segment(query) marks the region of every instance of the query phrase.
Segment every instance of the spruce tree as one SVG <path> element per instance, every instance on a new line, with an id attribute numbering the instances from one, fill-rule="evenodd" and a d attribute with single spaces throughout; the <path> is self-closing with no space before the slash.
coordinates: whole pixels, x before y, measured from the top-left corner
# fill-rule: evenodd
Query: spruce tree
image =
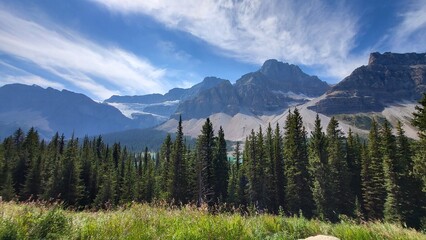
<path id="1" fill-rule="evenodd" d="M 41 192 L 41 183 L 40 166 L 41 162 L 40 155 L 40 144 L 38 132 L 33 128 L 31 128 L 28 133 L 24 141 L 23 146 L 24 154 L 26 163 L 25 164 L 25 178 L 23 190 L 21 197 L 22 200 L 26 200 L 30 198 L 36 199 Z"/>
<path id="2" fill-rule="evenodd" d="M 257 181 L 250 183 L 254 186 L 255 192 L 254 203 L 261 209 L 267 209 L 267 186 L 266 179 L 267 181 L 266 174 L 267 162 L 265 161 L 266 157 L 264 140 L 264 136 L 261 127 L 259 127 L 259 131 L 256 136 L 256 148 L 255 153 L 256 151 L 255 157 L 256 159 L 254 168 L 256 172 Z"/>
<path id="3" fill-rule="evenodd" d="M 122 195 L 120 199 L 121 199 L 121 203 L 125 203 L 130 202 L 134 200 L 136 200 L 136 190 L 135 188 L 136 174 L 134 166 L 132 163 L 132 158 L 129 156 L 125 157 L 123 157 L 125 168 L 123 179 L 122 187 L 121 191 Z"/>
<path id="4" fill-rule="evenodd" d="M 277 122 L 276 127 L 274 133 L 273 145 L 274 157 L 273 162 L 274 160 L 274 170 L 276 195 L 277 205 L 279 209 L 285 209 L 285 184 L 286 186 L 284 171 L 283 147 L 283 140 L 281 135 L 280 128 L 279 124 Z"/>
<path id="5" fill-rule="evenodd" d="M 309 145 L 309 167 L 313 180 L 312 191 L 313 195 L 313 199 L 315 203 L 315 215 L 321 219 L 326 219 L 333 220 L 333 215 L 332 206 L 330 206 L 330 179 L 328 166 L 327 151 L 327 140 L 322 128 L 320 119 L 317 113 L 315 121 L 314 130 L 311 134 Z"/>
<path id="6" fill-rule="evenodd" d="M 144 166 L 144 172 L 143 177 L 144 187 L 143 185 L 144 191 L 144 200 L 148 202 L 152 201 L 154 197 L 154 187 L 155 183 L 154 174 L 154 163 L 146 147 L 145 151 L 144 157 L 146 166 Z M 179 198 L 181 198 L 181 202 L 185 201 L 185 195 L 184 195 Z M 184 184 L 186 182 L 186 178 L 185 180 Z"/>
<path id="7" fill-rule="evenodd" d="M 13 154 L 14 156 L 13 147 L 13 141 L 11 137 L 5 139 L 3 143 L 0 147 L 1 149 L 0 160 L 2 160 L 2 164 L 0 169 L 1 173 L 0 194 L 2 197 L 4 201 L 9 201 L 15 198 L 15 191 L 12 176 L 12 162 L 10 162 L 14 159 Z"/>
<path id="8" fill-rule="evenodd" d="M 208 203 L 211 207 L 214 203 L 214 185 L 215 181 L 214 174 L 213 158 L 214 138 L 213 126 L 208 117 L 206 121 L 202 127 L 202 131 L 197 140 L 197 153 L 196 153 L 198 161 L 196 166 L 197 172 L 197 205 L 199 206 L 204 203 Z"/>
<path id="9" fill-rule="evenodd" d="M 63 163 L 61 171 L 61 181 L 59 186 L 61 198 L 66 205 L 75 205 L 81 197 L 81 188 L 79 174 L 79 169 L 77 164 L 78 162 L 78 139 L 74 139 L 74 136 L 72 136 L 67 145 L 64 157 Z"/>
<path id="10" fill-rule="evenodd" d="M 229 166 L 230 170 L 229 171 L 229 178 L 227 190 L 227 197 L 226 201 L 227 203 L 232 205 L 233 206 L 237 206 L 237 201 L 238 173 L 235 162 L 234 163 L 230 163 Z"/>
<path id="11" fill-rule="evenodd" d="M 22 188 L 25 182 L 25 178 L 27 173 L 28 168 L 28 164 L 26 160 L 25 153 L 24 148 L 23 150 L 23 145 L 25 138 L 25 133 L 19 127 L 19 129 L 15 131 L 12 138 L 14 143 L 13 146 L 13 158 L 12 162 L 16 162 L 15 163 L 13 167 L 12 179 L 14 184 L 15 193 L 19 196 L 20 196 L 22 192 Z"/>
<path id="12" fill-rule="evenodd" d="M 230 170 L 228 188 L 228 195 L 227 202 L 233 205 L 234 206 L 238 206 L 239 202 L 238 197 L 238 186 L 240 167 L 241 156 L 240 147 L 240 143 L 241 142 L 237 141 L 234 147 L 233 157 L 235 162 L 231 162 L 229 166 L 230 166 Z"/>
<path id="13" fill-rule="evenodd" d="M 227 198 L 227 190 L 229 178 L 229 166 L 227 158 L 227 153 L 225 137 L 222 127 L 220 127 L 217 138 L 216 143 L 214 158 L 214 168 L 215 182 L 214 187 L 215 197 L 215 201 L 224 202 Z"/>
<path id="14" fill-rule="evenodd" d="M 425 216 L 426 212 L 425 205 L 426 207 L 426 197 L 424 192 L 422 192 L 422 184 L 421 180 L 413 174 L 414 170 L 413 155 L 409 141 L 402 127 L 401 122 L 398 122 L 396 140 L 396 157 L 398 164 L 398 179 L 401 192 L 400 207 L 401 220 L 409 227 L 419 228 L 421 224 L 421 218 Z"/>
<path id="15" fill-rule="evenodd" d="M 386 197 L 384 207 L 384 218 L 386 221 L 400 223 L 402 218 L 400 209 L 401 203 L 401 190 L 399 184 L 399 179 L 400 169 L 398 161 L 396 157 L 396 148 L 395 137 L 392 133 L 392 130 L 389 123 L 385 121 L 382 127 L 380 141 L 381 139 L 381 149 L 383 160 L 384 173 L 385 181 L 386 193 Z"/>
<path id="16" fill-rule="evenodd" d="M 266 194 L 267 198 L 266 203 L 270 212 L 278 213 L 278 206 L 276 176 L 274 154 L 274 147 L 273 132 L 272 128 L 269 123 L 266 133 L 265 140 L 265 174 Z"/>
<path id="17" fill-rule="evenodd" d="M 380 140 L 378 130 L 377 122 L 373 119 L 371 128 L 369 134 L 368 140 L 368 144 L 363 157 L 362 176 L 363 183 L 362 184 L 364 208 L 366 213 L 366 217 L 371 220 L 379 219 L 383 218 L 383 213 L 384 203 L 386 195 L 386 191 L 384 185 L 384 179 L 383 164 L 382 157 L 380 149 Z"/>
<path id="18" fill-rule="evenodd" d="M 237 194 L 238 198 L 238 204 L 243 208 L 244 208 L 248 205 L 249 201 L 249 177 L 250 160 L 248 150 L 249 143 L 249 139 L 250 138 L 246 137 L 242 156 L 242 163 L 240 167 L 239 168 L 239 173 L 238 190 Z"/>
<path id="19" fill-rule="evenodd" d="M 261 128 L 257 134 L 252 130 L 250 135 L 248 139 L 248 146 L 246 146 L 248 152 L 247 159 L 247 163 L 248 167 L 247 170 L 249 185 L 249 193 L 250 203 L 254 205 L 258 209 L 264 210 L 266 201 L 265 193 L 266 195 L 265 173 L 264 169 L 265 165 L 264 161 L 265 157 L 263 139 L 263 134 Z"/>
<path id="20" fill-rule="evenodd" d="M 92 203 L 92 200 L 90 194 L 92 190 L 91 188 L 92 186 L 92 162 L 94 158 L 94 154 L 93 154 L 89 138 L 86 136 L 83 140 L 83 145 L 81 151 L 81 167 L 80 176 L 82 187 L 82 195 L 80 200 L 80 204 L 84 206 Z"/>
<path id="21" fill-rule="evenodd" d="M 59 137 L 57 132 L 52 138 L 50 142 L 47 147 L 47 162 L 49 167 L 48 170 L 49 172 L 47 177 L 45 189 L 43 198 L 46 200 L 56 200 L 60 197 L 61 191 L 60 186 L 62 179 L 61 171 L 62 169 L 62 165 L 64 146 L 65 145 L 64 140 L 64 136 Z"/>
<path id="22" fill-rule="evenodd" d="M 333 210 L 337 215 L 342 214 L 348 215 L 352 214 L 354 209 L 349 208 L 354 204 L 350 203 L 355 199 L 350 199 L 351 193 L 350 185 L 350 181 L 346 159 L 344 154 L 345 150 L 343 134 L 339 128 L 339 124 L 337 120 L 333 117 L 332 117 L 327 127 L 327 148 L 329 169 L 330 185 L 330 197 L 329 202 L 332 206 Z"/>
<path id="23" fill-rule="evenodd" d="M 290 111 L 286 121 L 285 129 L 284 146 L 285 171 L 286 179 L 286 199 L 287 209 L 290 214 L 297 214 L 301 212 L 305 217 L 311 217 L 314 207 L 314 203 L 312 198 L 311 181 L 308 169 L 308 157 L 307 150 L 306 133 L 303 126 L 302 118 L 297 108 L 296 108 L 292 114 Z"/>
<path id="24" fill-rule="evenodd" d="M 426 194 L 426 93 L 423 93 L 423 96 L 419 103 L 415 108 L 416 111 L 413 113 L 414 117 L 412 121 L 413 125 L 417 127 L 419 131 L 418 130 L 418 135 L 421 140 L 417 143 L 414 160 L 414 172 L 417 176 L 419 178 L 423 181 L 423 190 Z"/>
<path id="25" fill-rule="evenodd" d="M 184 149 L 184 141 L 183 137 L 182 120 L 180 116 L 178 126 L 176 134 L 176 138 L 174 143 L 171 155 L 172 169 L 171 173 L 172 173 L 171 189 L 170 190 L 172 201 L 173 199 L 175 203 L 186 202 L 187 190 L 187 181 L 185 161 L 184 154 L 185 154 Z"/>
<path id="26" fill-rule="evenodd" d="M 169 199 L 168 198 L 170 194 L 168 185 L 169 187 L 171 184 L 171 174 L 170 172 L 172 168 L 171 167 L 171 160 L 172 142 L 170 134 L 167 134 L 167 135 L 161 147 L 160 155 L 159 158 L 161 159 L 160 163 L 162 171 L 161 176 L 161 181 L 162 183 L 160 187 L 161 188 L 161 192 L 162 198 L 167 199 Z"/>
<path id="27" fill-rule="evenodd" d="M 358 216 L 362 213 L 361 208 L 362 197 L 361 192 L 361 143 L 358 135 L 354 136 L 352 131 L 353 130 L 349 129 L 346 144 L 346 160 L 348 168 L 350 181 L 351 196 L 349 198 L 353 204 L 349 209 L 355 209 Z M 356 210 L 357 206 L 359 211 Z M 356 202 L 358 201 L 358 207 Z"/>

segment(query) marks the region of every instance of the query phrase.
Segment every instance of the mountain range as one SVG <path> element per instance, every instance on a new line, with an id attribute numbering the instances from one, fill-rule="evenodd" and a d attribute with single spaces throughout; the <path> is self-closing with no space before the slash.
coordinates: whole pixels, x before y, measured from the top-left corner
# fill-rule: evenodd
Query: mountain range
<path id="1" fill-rule="evenodd" d="M 283 126 L 289 110 L 296 107 L 300 110 L 307 132 L 312 129 L 315 116 L 318 112 L 324 125 L 328 124 L 330 117 L 335 116 L 340 120 L 342 129 L 345 133 L 350 128 L 361 134 L 365 134 L 373 117 L 381 121 L 386 119 L 395 125 L 398 120 L 403 122 L 408 136 L 416 139 L 416 131 L 410 123 L 415 104 L 426 90 L 426 53 L 408 53 L 404 54 L 388 53 L 371 53 L 368 65 L 359 67 L 336 85 L 331 86 L 317 77 L 306 74 L 298 66 L 273 60 L 267 60 L 258 71 L 245 74 L 233 84 L 228 80 L 208 76 L 201 82 L 188 89 L 175 88 L 164 94 L 152 94 L 137 96 L 113 96 L 100 104 L 83 95 L 65 90 L 60 91 L 50 88 L 45 89 L 40 87 L 17 84 L 6 85 L 0 88 L 0 137 L 8 136 L 19 127 L 26 129 L 34 126 L 44 138 L 49 138 L 57 131 L 68 136 L 72 134 L 79 136 L 104 134 L 106 138 L 118 141 L 139 135 L 141 139 L 163 132 L 176 132 L 177 118 L 182 115 L 184 132 L 188 136 L 195 137 L 199 134 L 202 125 L 208 116 L 216 128 L 223 126 L 227 140 L 244 140 L 251 130 L 277 123 Z M 148 129 L 134 131 L 131 129 Z"/>

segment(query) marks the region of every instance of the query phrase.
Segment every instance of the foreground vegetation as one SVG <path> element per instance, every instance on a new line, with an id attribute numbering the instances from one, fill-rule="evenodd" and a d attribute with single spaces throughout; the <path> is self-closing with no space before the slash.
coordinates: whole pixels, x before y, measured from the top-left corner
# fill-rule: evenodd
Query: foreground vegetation
<path id="1" fill-rule="evenodd" d="M 381 125 L 373 119 L 367 142 L 349 131 L 347 136 L 343 135 L 337 120 L 333 116 L 324 131 L 318 114 L 312 133 L 308 134 L 303 126 L 303 120 L 297 108 L 289 112 L 283 128 L 276 124 L 275 129 L 270 126 L 265 130 L 251 131 L 242 147 L 237 143 L 234 149 L 235 161 L 228 161 L 225 133 L 221 127 L 215 136 L 212 122 L 207 118 L 194 147 L 188 145 L 184 138 L 181 119 L 174 140 L 168 135 L 158 153 L 150 152 L 147 147 L 143 153 L 132 153 L 118 143 L 111 146 L 104 143 L 101 137 L 92 139 L 85 137 L 82 141 L 73 137 L 66 141 L 64 136 L 57 134 L 48 142 L 41 138 L 33 127 L 26 135 L 21 129 L 0 143 L 0 195 L 4 200 L 56 202 L 61 201 L 67 207 L 74 209 L 103 209 L 135 202 L 150 202 L 158 200 L 177 205 L 186 204 L 207 205 L 210 211 L 217 205 L 240 206 L 245 210 L 250 209 L 262 212 L 292 216 L 302 213 L 304 217 L 336 222 L 344 215 L 354 219 L 372 221 L 383 221 L 421 229 L 426 219 L 426 93 L 414 116 L 413 124 L 419 127 L 419 141 L 412 141 L 407 138 L 400 122 L 396 127 L 396 135 L 388 121 Z"/>
<path id="2" fill-rule="evenodd" d="M 298 239 L 320 234 L 331 235 L 343 239 L 426 239 L 426 235 L 411 229 L 405 229 L 392 224 L 373 222 L 357 224 L 348 220 L 333 224 L 316 220 L 311 220 L 301 217 L 287 217 L 265 214 L 255 214 L 246 215 L 226 213 L 214 214 L 209 213 L 205 208 L 196 208 L 188 205 L 180 208 L 169 206 L 155 206 L 144 204 L 135 204 L 113 210 L 105 210 L 94 212 L 85 211 L 77 212 L 56 207 L 41 206 L 34 203 L 24 204 L 8 203 L 2 202 L 0 206 L 0 239 Z"/>

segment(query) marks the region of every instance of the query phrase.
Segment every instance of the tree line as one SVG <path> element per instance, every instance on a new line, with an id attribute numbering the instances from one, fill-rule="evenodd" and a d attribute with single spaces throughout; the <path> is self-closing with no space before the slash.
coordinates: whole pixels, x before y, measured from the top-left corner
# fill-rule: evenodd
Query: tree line
<path id="1" fill-rule="evenodd" d="M 73 137 L 68 140 L 56 133 L 49 142 L 41 138 L 33 127 L 25 134 L 20 128 L 0 145 L 0 196 L 5 200 L 24 200 L 61 201 L 65 205 L 79 209 L 87 207 L 105 207 L 125 204 L 131 202 L 148 202 L 163 200 L 176 205 L 192 203 L 200 206 L 205 204 L 212 209 L 216 206 L 236 207 L 242 211 L 249 209 L 277 214 L 300 215 L 331 221 L 338 221 L 342 215 L 362 220 L 381 220 L 404 224 L 411 227 L 419 227 L 425 219 L 426 201 L 426 94 L 415 109 L 413 124 L 418 127 L 420 140 L 416 141 L 408 139 L 400 122 L 396 127 L 396 135 L 387 121 L 380 125 L 373 119 L 367 139 L 362 139 L 350 130 L 345 137 L 340 129 L 338 122 L 333 116 L 324 132 L 320 119 L 317 114 L 314 130 L 308 134 L 303 125 L 302 118 L 297 108 L 289 112 L 283 128 L 277 124 L 264 129 L 252 130 L 242 146 L 238 141 L 233 147 L 232 160 L 228 159 L 227 146 L 222 126 L 215 135 L 212 122 L 207 118 L 194 147 L 187 144 L 183 132 L 181 118 L 178 125 L 175 140 L 168 134 L 158 152 L 150 152 L 146 147 L 143 153 L 131 153 L 117 142 L 111 146 L 104 143 L 101 136 L 91 139 L 86 137 L 81 140 Z"/>

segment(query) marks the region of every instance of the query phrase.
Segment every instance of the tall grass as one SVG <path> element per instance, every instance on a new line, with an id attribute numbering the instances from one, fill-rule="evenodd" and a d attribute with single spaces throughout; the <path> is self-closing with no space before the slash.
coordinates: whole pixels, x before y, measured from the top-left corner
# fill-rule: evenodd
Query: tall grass
<path id="1" fill-rule="evenodd" d="M 319 234 L 332 235 L 342 239 L 426 239 L 426 235 L 411 229 L 404 229 L 395 225 L 379 223 L 367 223 L 359 225 L 348 221 L 336 224 L 332 224 L 315 220 L 308 220 L 302 217 L 284 217 L 262 214 L 249 216 L 227 213 L 211 214 L 206 210 L 184 205 L 181 209 L 168 206 L 150 206 L 146 204 L 138 204 L 113 210 L 108 210 L 92 212 L 86 211 L 79 212 L 64 210 L 56 206 L 48 207 L 32 203 L 24 204 L 6 203 L 2 202 L 0 206 L 0 239 L 298 239 Z"/>

